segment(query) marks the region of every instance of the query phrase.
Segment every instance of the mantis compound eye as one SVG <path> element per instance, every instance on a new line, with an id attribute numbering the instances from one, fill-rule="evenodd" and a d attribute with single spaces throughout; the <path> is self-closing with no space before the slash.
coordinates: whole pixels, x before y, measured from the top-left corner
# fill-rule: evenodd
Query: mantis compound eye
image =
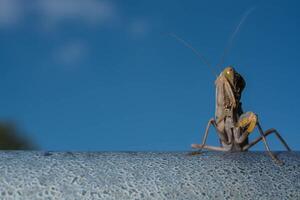
<path id="1" fill-rule="evenodd" d="M 225 74 L 233 74 L 234 70 L 231 66 L 227 67 L 223 70 L 224 75 Z"/>
<path id="2" fill-rule="evenodd" d="M 226 71 L 227 74 L 229 75 L 234 73 L 234 71 L 232 67 L 228 67 Z"/>
<path id="3" fill-rule="evenodd" d="M 228 79 L 227 80 L 231 82 L 231 84 L 233 84 L 234 74 L 234 69 L 233 68 L 229 66 L 230 67 L 226 67 L 223 72 L 224 76 Z"/>

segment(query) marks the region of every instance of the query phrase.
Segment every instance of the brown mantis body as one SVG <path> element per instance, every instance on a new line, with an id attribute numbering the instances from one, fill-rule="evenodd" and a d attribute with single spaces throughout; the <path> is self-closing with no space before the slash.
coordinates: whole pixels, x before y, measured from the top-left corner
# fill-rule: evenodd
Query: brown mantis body
<path id="1" fill-rule="evenodd" d="M 202 149 L 218 151 L 236 151 L 241 152 L 246 151 L 262 140 L 268 153 L 275 161 L 280 162 L 271 151 L 267 142 L 266 137 L 273 133 L 274 133 L 288 151 L 292 151 L 277 130 L 272 128 L 265 131 L 264 132 L 255 113 L 249 112 L 244 113 L 242 109 L 241 98 L 242 92 L 246 84 L 242 76 L 232 67 L 226 67 L 220 74 L 215 81 L 216 89 L 216 104 L 215 117 L 209 120 L 204 135 L 203 139 L 201 144 L 192 144 L 192 148 L 200 149 L 197 153 L 201 152 Z M 238 32 L 241 26 L 247 17 L 255 8 L 251 8 L 244 14 L 237 27 L 230 38 L 228 45 L 224 52 L 220 63 L 222 63 L 232 44 L 234 38 Z M 212 124 L 215 128 L 220 140 L 220 147 L 206 145 L 209 129 Z M 194 51 L 194 52 L 207 66 L 211 67 L 208 61 L 194 48 L 188 43 L 176 35 L 172 34 L 170 35 L 187 47 Z M 257 126 L 260 136 L 249 143 L 249 134 L 252 133 L 255 127 Z"/>
<path id="2" fill-rule="evenodd" d="M 192 147 L 202 150 L 203 149 L 219 151 L 246 151 L 256 144 L 260 141 L 263 141 L 267 151 L 274 160 L 279 161 L 271 151 L 267 142 L 266 137 L 271 134 L 274 133 L 287 150 L 292 151 L 276 129 L 268 129 L 267 131 L 263 131 L 259 122 L 257 115 L 252 112 L 243 113 L 242 106 L 240 101 L 242 92 L 245 86 L 245 82 L 241 75 L 236 72 L 232 67 L 227 67 L 220 74 L 215 82 L 216 86 L 216 107 L 215 118 L 210 119 L 209 121 L 201 144 L 193 144 Z M 215 127 L 221 143 L 220 147 L 206 145 L 209 129 L 212 124 Z M 261 136 L 250 142 L 248 140 L 249 134 L 253 131 L 256 126 Z"/>

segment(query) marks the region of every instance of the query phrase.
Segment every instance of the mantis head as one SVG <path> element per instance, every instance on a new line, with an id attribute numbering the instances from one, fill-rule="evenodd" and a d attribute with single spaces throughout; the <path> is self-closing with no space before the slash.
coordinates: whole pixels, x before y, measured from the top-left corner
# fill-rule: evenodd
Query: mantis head
<path id="1" fill-rule="evenodd" d="M 229 66 L 225 68 L 222 73 L 231 84 L 234 85 L 235 77 L 235 73 L 236 73 L 235 69 L 231 66 Z"/>
<path id="2" fill-rule="evenodd" d="M 243 78 L 232 66 L 228 66 L 222 71 L 221 75 L 224 76 L 231 86 L 232 88 L 236 93 L 236 95 L 235 93 L 237 99 L 240 99 L 241 93 L 245 87 L 246 84 Z"/>

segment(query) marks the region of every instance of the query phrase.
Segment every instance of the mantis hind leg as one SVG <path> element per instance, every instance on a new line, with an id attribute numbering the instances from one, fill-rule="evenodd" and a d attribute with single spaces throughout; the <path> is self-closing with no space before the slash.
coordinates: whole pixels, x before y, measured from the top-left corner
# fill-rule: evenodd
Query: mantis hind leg
<path id="1" fill-rule="evenodd" d="M 192 144 L 193 149 L 194 148 L 198 148 L 200 150 L 196 153 L 201 153 L 201 150 L 204 149 L 215 151 L 228 151 L 228 150 L 222 147 L 211 146 L 207 145 L 199 144 Z"/>
<path id="2" fill-rule="evenodd" d="M 213 118 L 211 119 L 210 119 L 207 125 L 204 136 L 203 137 L 202 144 L 192 144 L 191 147 L 193 148 L 200 149 L 196 152 L 192 152 L 191 155 L 195 155 L 200 154 L 203 149 L 219 151 L 225 151 L 227 150 L 222 147 L 207 146 L 206 143 L 209 131 L 210 126 L 213 125 L 216 129 L 217 132 L 220 137 L 220 139 L 225 141 L 226 139 L 223 134 L 221 134 L 217 128 L 215 120 Z"/>
<path id="3" fill-rule="evenodd" d="M 264 132 L 264 135 L 265 137 L 271 134 L 272 133 L 274 133 L 279 140 L 287 150 L 287 151 L 291 151 L 290 147 L 289 147 L 285 141 L 276 129 L 272 128 Z M 243 150 L 247 150 L 256 144 L 263 139 L 262 136 L 260 136 L 250 143 L 248 145 L 244 146 Z"/>
<path id="4" fill-rule="evenodd" d="M 257 123 L 257 125 L 259 132 L 261 135 L 261 137 L 267 151 L 272 159 L 274 160 L 279 164 L 283 164 L 283 162 L 276 157 L 271 151 L 267 142 L 266 138 L 262 129 L 259 123 Z"/>
<path id="5" fill-rule="evenodd" d="M 257 143 L 262 140 L 267 151 L 271 158 L 277 162 L 277 163 L 282 164 L 282 163 L 271 151 L 266 139 L 267 134 L 265 133 L 271 134 L 269 133 L 275 132 L 275 133 L 279 139 L 289 151 L 290 149 L 286 143 L 283 139 L 275 129 L 272 130 L 264 133 L 258 121 L 257 116 L 252 112 L 247 112 L 241 116 L 238 122 L 238 129 L 243 130 L 243 134 L 241 134 L 238 138 L 235 134 L 235 138 L 236 142 L 241 143 L 245 141 L 248 137 L 249 135 L 254 129 L 257 125 L 260 134 L 261 136 L 260 137 L 249 144 L 245 145 L 242 150 L 246 151 Z"/>

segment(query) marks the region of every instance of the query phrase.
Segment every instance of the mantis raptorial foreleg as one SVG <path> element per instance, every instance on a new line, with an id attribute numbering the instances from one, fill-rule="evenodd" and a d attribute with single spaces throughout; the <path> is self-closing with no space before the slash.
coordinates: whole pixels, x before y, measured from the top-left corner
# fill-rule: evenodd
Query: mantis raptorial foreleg
<path id="1" fill-rule="evenodd" d="M 243 114 L 242 114 L 239 119 L 236 126 L 234 128 L 234 132 L 233 130 L 234 135 L 234 139 L 236 143 L 241 144 L 245 142 L 248 138 L 249 134 L 253 131 L 257 123 L 257 116 L 255 113 L 251 112 L 247 112 Z"/>

